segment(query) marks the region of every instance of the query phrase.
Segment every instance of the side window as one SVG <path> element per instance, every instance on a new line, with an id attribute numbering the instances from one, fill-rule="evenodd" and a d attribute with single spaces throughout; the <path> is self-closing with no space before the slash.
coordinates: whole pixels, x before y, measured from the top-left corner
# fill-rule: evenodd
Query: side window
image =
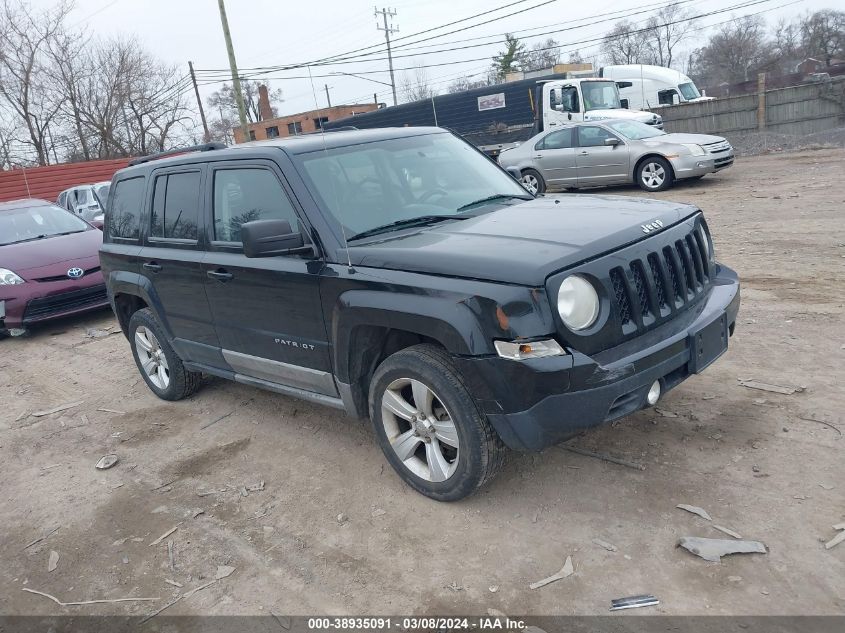
<path id="1" fill-rule="evenodd" d="M 603 146 L 606 138 L 618 138 L 603 128 L 596 126 L 578 126 L 578 139 L 580 147 L 588 147 Z"/>
<path id="2" fill-rule="evenodd" d="M 62 207 L 66 207 L 67 192 L 65 191 L 60 193 L 58 198 L 57 200 L 57 204 Z"/>
<path id="3" fill-rule="evenodd" d="M 674 96 L 678 94 L 674 89 L 666 89 L 668 90 L 658 91 L 658 100 L 660 104 L 665 105 L 672 105 Z"/>
<path id="4" fill-rule="evenodd" d="M 562 111 L 567 112 L 580 112 L 578 94 L 576 87 L 564 87 L 561 91 L 561 97 Z"/>
<path id="5" fill-rule="evenodd" d="M 119 181 L 114 187 L 112 195 L 112 202 L 106 217 L 107 230 L 109 235 L 114 238 L 135 240 L 139 239 L 140 215 L 145 189 L 145 177 L 137 177 Z"/>
<path id="6" fill-rule="evenodd" d="M 187 172 L 185 173 L 173 173 L 159 176 L 155 179 L 150 237 L 197 240 L 198 234 L 199 201 L 200 195 L 200 172 Z"/>
<path id="7" fill-rule="evenodd" d="M 237 168 L 233 169 L 219 169 L 214 172 L 214 240 L 226 242 L 241 242 L 240 227 L 247 222 L 263 219 L 279 219 L 288 221 L 293 231 L 299 230 L 298 220 L 292 204 L 275 174 L 267 169 L 257 168 Z"/>
<path id="8" fill-rule="evenodd" d="M 558 130 L 547 135 L 543 140 L 543 149 L 548 150 L 572 148 L 572 131 L 571 127 L 566 129 Z"/>

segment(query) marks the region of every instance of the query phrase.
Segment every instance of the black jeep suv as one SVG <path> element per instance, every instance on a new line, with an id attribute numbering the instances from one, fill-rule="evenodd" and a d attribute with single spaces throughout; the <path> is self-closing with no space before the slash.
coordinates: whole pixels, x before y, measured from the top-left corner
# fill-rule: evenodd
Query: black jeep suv
<path id="1" fill-rule="evenodd" d="M 209 145 L 181 155 L 145 158 L 115 175 L 109 196 L 101 263 L 111 302 L 144 379 L 155 394 L 168 401 L 183 398 L 196 390 L 204 373 L 324 404 L 370 420 L 388 461 L 413 488 L 439 501 L 461 499 L 489 480 L 502 465 L 506 448 L 536 451 L 591 427 L 655 403 L 664 392 L 706 367 L 726 350 L 740 304 L 737 274 L 716 262 L 703 213 L 693 206 L 632 198 L 594 195 L 534 198 L 503 170 L 457 136 L 435 127 L 331 132 L 224 148 Z"/>

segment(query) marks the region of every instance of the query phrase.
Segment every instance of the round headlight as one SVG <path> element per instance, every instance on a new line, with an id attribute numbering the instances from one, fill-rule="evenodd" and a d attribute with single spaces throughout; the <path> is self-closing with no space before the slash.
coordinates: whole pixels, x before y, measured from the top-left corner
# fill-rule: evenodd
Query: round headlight
<path id="1" fill-rule="evenodd" d="M 563 322 L 571 330 L 582 330 L 594 324 L 599 314 L 599 297 L 593 285 L 583 277 L 579 275 L 571 275 L 564 280 L 560 287 L 558 294 L 558 311 Z"/>

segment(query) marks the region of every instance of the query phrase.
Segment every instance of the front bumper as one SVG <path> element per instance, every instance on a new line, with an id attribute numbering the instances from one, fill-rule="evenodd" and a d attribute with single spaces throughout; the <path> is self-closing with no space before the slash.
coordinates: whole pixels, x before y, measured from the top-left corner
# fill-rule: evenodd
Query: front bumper
<path id="1" fill-rule="evenodd" d="M 708 154 L 703 156 L 684 155 L 670 160 L 673 170 L 676 179 L 681 179 L 695 177 L 717 172 L 732 166 L 734 162 L 734 152 L 731 150 L 717 155 Z"/>
<path id="2" fill-rule="evenodd" d="M 20 285 L 0 287 L 0 301 L 3 305 L 0 311 L 0 328 L 11 329 L 21 328 L 40 322 L 106 307 L 109 303 L 102 275 L 99 271 L 77 280 L 46 282 L 29 281 Z"/>
<path id="3" fill-rule="evenodd" d="M 567 355 L 519 362 L 493 357 L 456 359 L 469 389 L 505 444 L 514 450 L 537 451 L 571 437 L 584 429 L 617 419 L 647 406 L 646 396 L 651 385 L 659 380 L 664 394 L 691 375 L 704 369 L 697 360 L 693 335 L 718 320 L 724 323 L 729 334 L 733 333 L 740 302 L 739 281 L 734 271 L 721 265 L 707 296 L 675 319 L 634 339 L 590 357 L 573 350 Z"/>

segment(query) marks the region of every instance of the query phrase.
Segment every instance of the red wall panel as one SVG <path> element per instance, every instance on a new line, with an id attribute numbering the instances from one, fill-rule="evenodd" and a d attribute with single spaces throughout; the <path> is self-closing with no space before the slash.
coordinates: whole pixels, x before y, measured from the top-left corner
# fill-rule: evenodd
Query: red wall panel
<path id="1" fill-rule="evenodd" d="M 127 165 L 130 159 L 118 159 L 71 163 L 50 166 L 0 171 L 0 202 L 25 198 L 37 198 L 55 202 L 59 193 L 67 188 L 84 184 L 90 184 L 111 179 L 115 172 Z"/>

